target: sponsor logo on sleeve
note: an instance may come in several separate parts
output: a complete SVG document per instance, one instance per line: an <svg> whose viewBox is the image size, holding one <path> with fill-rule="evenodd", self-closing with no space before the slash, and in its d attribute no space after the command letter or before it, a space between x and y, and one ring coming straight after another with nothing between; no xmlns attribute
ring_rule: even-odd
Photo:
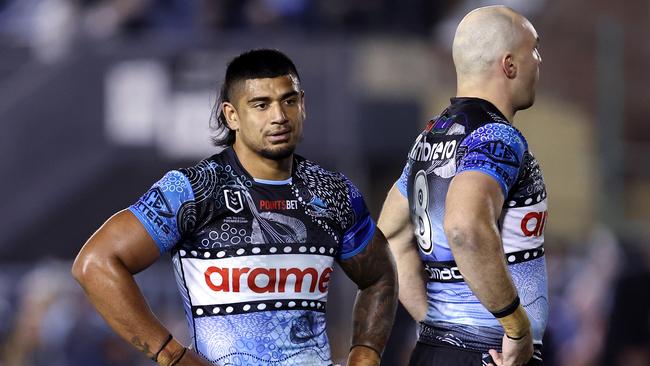
<svg viewBox="0 0 650 366"><path fill-rule="evenodd" d="M160 215L166 217L173 217L173 214L171 208L164 195L159 187L155 187L146 194L143 199L145 204L156 211Z"/></svg>
<svg viewBox="0 0 650 366"><path fill-rule="evenodd" d="M170 206L159 187L155 187L145 194L136 204L136 208L140 211L156 226L165 234L170 234L172 230L167 223L168 219L174 216Z"/></svg>
<svg viewBox="0 0 650 366"><path fill-rule="evenodd" d="M490 141L483 143L477 147L477 150L481 152L494 161L498 163L502 163L514 166L519 166L519 160L512 148L501 141L497 140L498 141Z"/></svg>

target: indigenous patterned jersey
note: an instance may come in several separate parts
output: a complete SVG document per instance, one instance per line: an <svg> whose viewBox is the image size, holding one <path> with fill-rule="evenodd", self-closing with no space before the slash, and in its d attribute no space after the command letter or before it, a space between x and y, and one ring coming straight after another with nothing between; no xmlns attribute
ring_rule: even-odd
<svg viewBox="0 0 650 366"><path fill-rule="evenodd" d="M490 348L500 349L503 330L496 318L485 309L464 281L456 265L443 228L446 195L452 178L460 171L478 171L493 177L501 187L505 200L498 224L507 262L522 303L531 321L537 358L548 315L546 266L544 256L544 226L547 216L547 203L545 186L538 163L530 151L523 135L507 121L497 108L487 101L475 98L453 98L452 103L441 115L430 122L424 132L418 136L409 154L408 162L398 183L398 188L407 197L420 253L428 278L427 288L428 310L423 327L429 334L420 334L436 341L485 352Z"/></svg>
<svg viewBox="0 0 650 366"><path fill-rule="evenodd" d="M130 208L156 242L161 252L171 251L178 287L183 299L194 347L202 356L219 365L331 365L330 349L325 329L325 310L329 281L334 259L348 259L363 250L372 237L375 227L360 193L342 174L330 172L296 155L292 175L287 181L269 181L253 179L241 166L233 149L229 148L191 168L170 171Z"/></svg>

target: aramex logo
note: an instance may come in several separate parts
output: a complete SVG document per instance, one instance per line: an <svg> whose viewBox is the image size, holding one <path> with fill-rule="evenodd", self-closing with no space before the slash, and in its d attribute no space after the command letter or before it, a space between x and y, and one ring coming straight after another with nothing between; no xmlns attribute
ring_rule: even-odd
<svg viewBox="0 0 650 366"><path fill-rule="evenodd" d="M314 293L317 290L322 293L326 293L332 270L332 267L325 267L319 275L317 268L309 267L302 269L294 267L290 268L251 268L247 267L237 268L228 268L209 266L204 273L206 285L215 292L245 292L250 291L256 293L283 293L287 291L292 291L297 293L306 292ZM302 289L306 283L308 285L307 289ZM309 278L309 282L305 282L307 275Z"/></svg>
<svg viewBox="0 0 650 366"><path fill-rule="evenodd" d="M539 237L539 236L543 235L544 226L548 215L547 210L542 212L529 212L522 218L520 226L523 234L528 237L535 236Z"/></svg>

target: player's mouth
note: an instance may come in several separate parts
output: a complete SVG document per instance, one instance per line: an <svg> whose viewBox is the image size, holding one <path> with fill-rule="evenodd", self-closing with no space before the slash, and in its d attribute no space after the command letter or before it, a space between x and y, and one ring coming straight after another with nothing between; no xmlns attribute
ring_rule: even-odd
<svg viewBox="0 0 650 366"><path fill-rule="evenodd" d="M287 127L288 128L284 128L268 133L267 136L268 140L272 143L280 143L287 142L290 140L292 129Z"/></svg>

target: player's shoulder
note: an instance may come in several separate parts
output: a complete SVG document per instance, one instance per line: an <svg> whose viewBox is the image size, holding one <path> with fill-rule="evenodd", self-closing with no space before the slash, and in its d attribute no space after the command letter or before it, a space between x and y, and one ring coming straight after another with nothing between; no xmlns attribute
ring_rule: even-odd
<svg viewBox="0 0 650 366"><path fill-rule="evenodd" d="M479 126L467 135L460 144L457 154L459 161L464 157L473 156L473 153L477 153L482 156L489 157L491 161L504 163L515 166L519 166L523 160L523 157L528 149L527 142L521 133L510 124L498 122L489 122Z"/></svg>
<svg viewBox="0 0 650 366"><path fill-rule="evenodd" d="M528 145L526 140L521 132L513 126L509 124L500 122L491 122L489 121L478 126L469 133L467 137L468 142L474 141L478 142L497 141L503 142L505 144L511 146L519 146L525 150L527 149Z"/></svg>
<svg viewBox="0 0 650 366"><path fill-rule="evenodd" d="M210 196L221 187L229 185L240 185L245 184L251 186L250 178L241 173L231 155L224 150L220 153L211 156L200 161L192 166L181 168L177 170L185 177L191 186L198 202Z"/></svg>
<svg viewBox="0 0 650 366"><path fill-rule="evenodd" d="M218 155L214 155L210 157L205 159L204 159L193 165L177 169L178 173L179 172L191 180L196 177L210 175L215 175L219 169L219 168L223 168L223 164L217 159Z"/></svg>
<svg viewBox="0 0 650 366"><path fill-rule="evenodd" d="M328 169L312 161L296 155L296 169L295 173L306 186L313 190L321 192L325 195L336 201L345 202L363 197L358 189L347 176L340 172Z"/></svg>
<svg viewBox="0 0 650 366"><path fill-rule="evenodd" d="M296 168L295 173L309 185L319 185L323 184L335 186L342 184L344 185L349 183L349 179L345 175L340 172L328 169L313 161L296 154L295 156Z"/></svg>
<svg viewBox="0 0 650 366"><path fill-rule="evenodd" d="M312 161L296 155L296 164L295 175L314 197L321 202L323 207L327 207L328 215L340 224L341 228L345 230L349 229L355 222L355 217L359 217L360 213L365 212L365 204L363 201L363 196L357 188L343 173L327 169Z"/></svg>

